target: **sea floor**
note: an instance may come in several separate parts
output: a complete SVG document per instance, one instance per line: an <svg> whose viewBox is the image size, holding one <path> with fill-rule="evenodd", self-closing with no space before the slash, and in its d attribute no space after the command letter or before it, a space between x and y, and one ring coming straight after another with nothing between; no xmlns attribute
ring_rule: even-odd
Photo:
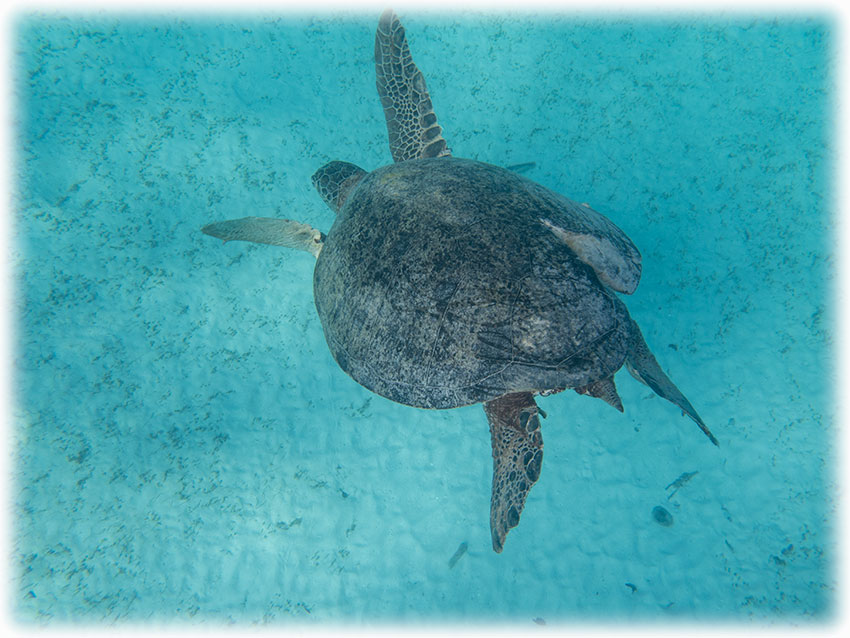
<svg viewBox="0 0 850 638"><path fill-rule="evenodd" d="M14 25L15 162L12 253L14 294L13 611L21 623L184 621L194 624L446 622L552 624L586 621L825 622L835 613L836 515L834 300L835 29L825 16L606 16L402 13L414 58L423 72L452 153L504 166L533 162L524 175L606 214L643 252L642 284L626 302L656 356L721 442L715 448L690 420L623 371L616 377L626 414L570 391L542 399L545 452L542 475L501 555L492 552L488 523L492 464L487 423L480 405L440 412L406 408L367 392L341 371L330 356L312 300L313 256L270 246L217 241L198 231L206 222L252 215L295 218L327 231L334 219L312 188L309 176L325 162L340 158L371 169L391 162L371 64L376 14L162 16L21 14ZM652 513L661 505L673 523L663 526Z"/></svg>

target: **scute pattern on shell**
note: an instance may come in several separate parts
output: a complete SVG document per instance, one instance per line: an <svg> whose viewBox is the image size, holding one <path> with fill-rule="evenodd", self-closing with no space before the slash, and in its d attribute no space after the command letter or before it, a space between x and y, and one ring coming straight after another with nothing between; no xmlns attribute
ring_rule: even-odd
<svg viewBox="0 0 850 638"><path fill-rule="evenodd" d="M353 190L330 230L313 277L316 304L330 349L340 366L362 385L394 401L419 407L446 408L490 400L507 393L582 386L612 374L623 365L629 344L630 320L626 308L613 292L601 285L593 270L539 222L541 211L564 226L572 223L561 207L527 187L529 181L501 168L469 160L446 157L393 164L370 173Z"/></svg>

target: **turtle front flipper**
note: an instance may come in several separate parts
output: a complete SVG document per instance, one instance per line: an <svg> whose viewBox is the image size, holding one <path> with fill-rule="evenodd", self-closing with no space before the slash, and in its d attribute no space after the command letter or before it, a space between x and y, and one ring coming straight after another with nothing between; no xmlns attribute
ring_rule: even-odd
<svg viewBox="0 0 850 638"><path fill-rule="evenodd" d="M662 370L647 345L637 324L632 320L632 334L630 347L626 360L626 367L635 378L648 386L658 395L676 405L695 422L708 437L714 445L719 446L718 441L709 430L689 401L678 389Z"/></svg>
<svg viewBox="0 0 850 638"><path fill-rule="evenodd" d="M393 11L389 8L381 16L376 34L375 45L375 60L378 92L386 119L391 153L395 162L451 155L436 118L423 75L414 63L407 42L404 28Z"/></svg>
<svg viewBox="0 0 850 638"><path fill-rule="evenodd" d="M247 217L239 219L230 220L209 224L201 228L201 232L226 241L246 241L287 247L309 252L318 258L324 241L325 237L320 231L304 223L286 219L255 217Z"/></svg>
<svg viewBox="0 0 850 638"><path fill-rule="evenodd" d="M539 410L531 394L525 392L504 395L483 405L490 425L492 449L494 467L491 500L491 511L490 520L493 550L498 553L502 551L508 531L517 525L528 493L540 474L543 452L543 445L538 414Z"/></svg>

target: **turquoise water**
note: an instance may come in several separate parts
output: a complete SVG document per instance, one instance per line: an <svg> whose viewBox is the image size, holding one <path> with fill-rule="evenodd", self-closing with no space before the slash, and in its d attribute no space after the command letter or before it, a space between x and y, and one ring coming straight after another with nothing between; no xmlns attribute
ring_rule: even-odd
<svg viewBox="0 0 850 638"><path fill-rule="evenodd" d="M402 14L415 60L425 75L440 122L454 154L502 165L535 162L524 175L602 212L622 228L643 253L643 281L626 303L660 361L721 441L717 449L679 411L622 371L617 379L626 414L570 391L540 399L546 454L541 476L501 556L491 550L488 523L492 464L487 423L480 405L443 412L406 408L369 393L340 371L328 352L312 300L312 255L268 246L217 241L198 232L207 222L249 215L295 217L327 232L334 218L309 183L312 172L332 158L373 169L391 161L371 63L378 13L364 15L167 17L25 15L15 23L16 189L12 248L15 286L13 610L21 622L187 621L191 623L513 622L522 627L588 620L682 620L793 623L831 618L836 587L833 318L834 23L825 18L600 17ZM677 489L668 486L685 473L695 473Z"/></svg>

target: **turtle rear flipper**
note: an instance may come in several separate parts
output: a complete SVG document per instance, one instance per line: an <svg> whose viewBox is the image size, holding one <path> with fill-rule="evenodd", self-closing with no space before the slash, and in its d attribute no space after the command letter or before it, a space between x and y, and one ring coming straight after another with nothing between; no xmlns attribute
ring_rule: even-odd
<svg viewBox="0 0 850 638"><path fill-rule="evenodd" d="M632 320L632 336L631 345L626 360L626 367L635 378L648 386L658 395L676 405L695 422L708 437L714 445L719 445L717 440L702 420L688 400L678 389L662 370L647 345L637 324Z"/></svg>
<svg viewBox="0 0 850 638"><path fill-rule="evenodd" d="M539 479L543 452L543 445L538 416L539 410L531 394L526 392L505 395L483 404L490 426L494 467L491 500L491 516L490 521L493 550L498 553L502 551L508 531L517 525L528 493L533 485Z"/></svg>
<svg viewBox="0 0 850 638"><path fill-rule="evenodd" d="M201 228L201 232L226 241L246 241L287 247L309 252L318 258L325 238L324 234L307 224L286 219L255 217L246 217L240 219L230 220L209 224Z"/></svg>
<svg viewBox="0 0 850 638"><path fill-rule="evenodd" d="M386 118L391 153L395 162L402 162L407 160L448 156L450 152L437 121L423 75L413 62L406 38L405 30L394 12L389 8L382 14L376 33L375 45L376 85Z"/></svg>

